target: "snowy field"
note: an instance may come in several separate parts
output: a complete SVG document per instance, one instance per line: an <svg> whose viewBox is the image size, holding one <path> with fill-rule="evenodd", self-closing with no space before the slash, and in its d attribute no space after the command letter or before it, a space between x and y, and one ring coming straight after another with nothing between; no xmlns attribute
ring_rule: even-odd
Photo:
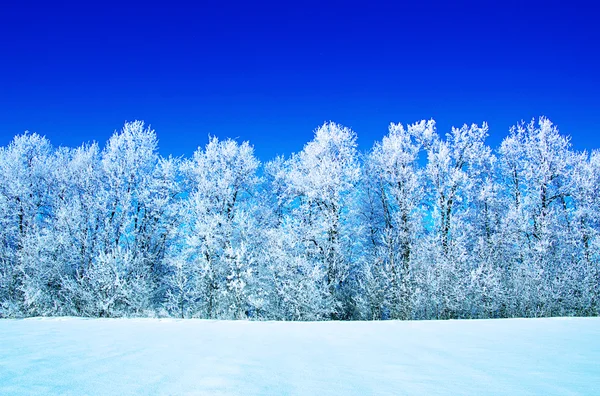
<svg viewBox="0 0 600 396"><path fill-rule="evenodd" d="M266 322L146 319L78 319L74 318L0 320L0 395L59 394L64 395L107 394L116 395L139 394L276 395L401 395L405 394L434 395L528 395L572 395L577 394L600 395L600 318L571 318L401 322Z"/></svg>

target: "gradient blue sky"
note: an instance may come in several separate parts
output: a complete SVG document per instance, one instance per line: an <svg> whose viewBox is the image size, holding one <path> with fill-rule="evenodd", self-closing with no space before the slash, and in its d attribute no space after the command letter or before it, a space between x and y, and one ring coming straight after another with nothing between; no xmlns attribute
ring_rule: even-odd
<svg viewBox="0 0 600 396"><path fill-rule="evenodd" d="M157 7L152 3L85 2L45 4L25 1L4 2L0 14L0 146L8 143L14 135L29 129L47 136L56 145L75 145L92 140L102 143L127 120L143 119L157 130L162 154L189 155L211 135L251 140L261 161L300 150L322 121L332 120L353 128L358 133L360 149L367 149L385 134L390 121L407 123L434 117L442 134L452 126L487 120L490 125L489 143L496 147L512 123L545 114L559 126L561 132L571 135L576 149L600 148L598 117L600 110L600 29L593 3L562 2L484 1L474 2L376 2L342 2L308 1L251 2L211 1L195 3L171 1Z"/></svg>

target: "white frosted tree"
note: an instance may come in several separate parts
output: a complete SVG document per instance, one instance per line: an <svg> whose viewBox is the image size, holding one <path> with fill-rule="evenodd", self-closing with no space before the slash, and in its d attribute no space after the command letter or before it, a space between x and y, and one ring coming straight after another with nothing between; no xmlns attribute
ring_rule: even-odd
<svg viewBox="0 0 600 396"><path fill-rule="evenodd" d="M420 287L425 293L420 299L420 305L426 304L425 315L441 318L451 318L468 316L467 303L469 284L469 277L474 266L470 259L470 252L473 248L475 225L469 219L470 212L476 203L481 183L491 156L491 150L485 144L488 128L485 123L481 127L474 124L470 126L464 125L460 128L454 128L446 135L446 139L434 139L427 148L428 162L425 170L427 181L428 204L430 213L429 236L423 240L420 257Z"/></svg>
<svg viewBox="0 0 600 396"><path fill-rule="evenodd" d="M52 213L53 176L51 172L53 165L53 148L47 139L37 134L26 133L15 137L8 147L0 149L0 225L0 291L2 312L1 316L20 314L33 315L41 315L49 313L49 295L56 286L53 282L45 285L46 273L54 265L47 260L39 261L43 242L47 235Z"/></svg>
<svg viewBox="0 0 600 396"><path fill-rule="evenodd" d="M356 146L356 134L350 129L329 121L316 129L314 139L306 145L300 153L295 154L283 164L277 182L282 186L279 199L284 205L284 210L282 224L293 227L298 240L293 244L301 248L300 256L312 264L302 265L307 268L320 267L315 273L323 273L325 277L326 292L332 300L330 310L332 319L346 319L355 315L355 302L352 295L353 283L352 274L357 270L353 267L357 252L354 235L358 233L357 215L353 203L360 174L360 170Z"/></svg>
<svg viewBox="0 0 600 396"><path fill-rule="evenodd" d="M388 133L381 142L376 142L373 148L366 158L361 182L364 218L367 222L367 237L373 253L366 259L364 269L368 272L364 274L365 297L368 302L369 318L380 319L385 318L406 319L411 317L411 296L414 286L411 281L411 273L417 240L423 233L423 205L424 195L422 170L419 165L419 155L425 146L431 142L435 134L435 121L423 121L405 127L401 124L390 124Z"/></svg>
<svg viewBox="0 0 600 396"><path fill-rule="evenodd" d="M521 123L511 129L510 134L503 142L500 148L500 169L504 188L505 223L504 241L506 270L511 291L508 306L513 315L542 316L557 314L565 307L567 273L574 264L572 247L573 225L573 180L571 176L577 156L571 150L568 138L560 135L557 128L547 118L541 117L537 123L533 120L527 124Z"/></svg>
<svg viewBox="0 0 600 396"><path fill-rule="evenodd" d="M249 316L252 283L257 271L256 250L252 246L255 220L248 214L251 209L248 202L259 180L256 174L259 162L254 156L252 147L246 142L239 144L233 140L220 141L213 136L203 150L198 148L191 160L183 164L183 171L186 177L188 197L183 209L185 228L183 232L183 246L178 256L171 258L172 274L170 280L171 288L169 294L172 306L179 306L178 315L211 318L230 318L239 319Z"/></svg>
<svg viewBox="0 0 600 396"><path fill-rule="evenodd" d="M44 249L62 270L60 275L61 303L64 314L95 315L95 311L89 309L88 302L94 299L86 295L88 289L84 284L89 271L98 253L98 239L104 220L104 212L101 205L103 192L100 158L98 144L92 144L73 149L60 148L56 153L55 166L52 170L55 179L53 199L53 212L52 229L48 234Z"/></svg>
<svg viewBox="0 0 600 396"><path fill-rule="evenodd" d="M141 121L127 122L119 133L115 132L100 155L100 162L97 176L101 180L92 190L88 190L86 199L95 199L103 215L97 224L94 216L87 218L85 227L93 226L95 235L93 254L86 266L83 274L78 275L79 287L86 311L101 316L153 315L164 294L163 286L165 253L178 228L177 202L180 197L180 186L177 182L177 164L173 158L165 159L158 156L156 134Z"/></svg>
<svg viewBox="0 0 600 396"><path fill-rule="evenodd" d="M571 176L573 187L571 198L574 209L572 216L573 244L576 250L576 262L570 267L574 274L574 281L570 288L571 304L575 315L600 315L600 152L594 150L589 156L586 152L577 157L576 164Z"/></svg>

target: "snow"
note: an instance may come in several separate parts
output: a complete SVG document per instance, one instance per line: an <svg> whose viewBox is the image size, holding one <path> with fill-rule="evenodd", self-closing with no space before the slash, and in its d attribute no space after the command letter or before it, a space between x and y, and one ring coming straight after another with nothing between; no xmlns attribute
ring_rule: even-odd
<svg viewBox="0 0 600 396"><path fill-rule="evenodd" d="M0 394L20 395L43 394L120 394L294 395L299 394L322 395L381 395L424 394L431 395L534 394L555 395L600 394L600 318L572 318L386 322L270 322L146 319L117 319L35 318L22 320L0 320Z"/></svg>

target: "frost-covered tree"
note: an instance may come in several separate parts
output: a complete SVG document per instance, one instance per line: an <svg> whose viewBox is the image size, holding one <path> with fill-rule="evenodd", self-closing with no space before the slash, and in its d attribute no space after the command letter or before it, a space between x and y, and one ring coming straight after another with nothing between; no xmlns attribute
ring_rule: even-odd
<svg viewBox="0 0 600 396"><path fill-rule="evenodd" d="M278 178L279 192L279 201L283 203L283 215L281 232L289 232L296 237L291 245L297 251L292 255L303 261L299 274L309 271L312 277L322 273L326 287L323 296L331 300L329 308L331 318L346 319L355 315L355 303L352 293L354 267L357 250L354 236L358 230L357 215L354 209L353 202L360 173L355 133L350 129L329 121L316 129L314 139L305 146L303 150L285 161L275 173ZM320 301L317 305L324 306Z"/></svg>
<svg viewBox="0 0 600 396"><path fill-rule="evenodd" d="M15 138L7 147L0 149L0 222L0 292L2 312L0 316L24 314L29 315L41 315L51 313L47 311L48 296L57 286L52 282L45 284L47 270L51 270L53 263L38 260L43 243L48 234L52 214L53 188L53 148L47 139L37 134L26 133ZM52 270L52 278L58 275Z"/></svg>
<svg viewBox="0 0 600 396"><path fill-rule="evenodd" d="M208 318L231 318L238 319L247 317L251 308L250 298L252 283L257 272L257 250L252 247L255 221L250 215L252 208L247 204L259 180L256 173L260 162L254 156L252 147L246 142L239 144L233 140L220 141L213 136L203 150L198 148L192 159L182 164L188 196L183 208L184 225L185 229L182 233L183 245L176 256L170 258L171 266L169 300L172 307L178 306L177 314L183 316L196 316Z"/></svg>
<svg viewBox="0 0 600 396"><path fill-rule="evenodd" d="M470 219L472 210L477 204L491 157L491 150L485 144L488 128L485 122L482 126L472 125L453 128L444 140L435 137L427 147L428 161L425 169L429 216L429 234L423 241L419 262L421 296L419 304L423 306L421 314L430 317L448 318L470 316L466 310L469 285L469 277L474 266L469 253L474 249L478 225Z"/></svg>
<svg viewBox="0 0 600 396"><path fill-rule="evenodd" d="M500 149L501 172L504 189L504 205L507 209L505 218L506 269L511 282L506 286L511 288L509 311L517 315L538 316L557 314L565 305L566 277L573 265L573 252L570 246L573 234L573 190L576 179L572 177L573 167L577 157L571 150L569 142L547 118L541 117L537 123L533 120L527 124L521 123L511 129L510 134L503 142Z"/></svg>
<svg viewBox="0 0 600 396"><path fill-rule="evenodd" d="M388 133L381 142L376 142L373 148L366 158L361 181L362 188L363 214L366 223L367 236L372 252L365 262L364 268L366 272L364 276L365 296L369 312L368 317L376 319L387 318L411 318L411 296L414 286L411 281L411 274L415 253L415 246L423 231L423 213L422 209L424 194L422 170L418 162L423 147L431 142L435 133L435 122L422 120L405 128L402 124L390 124Z"/></svg>
<svg viewBox="0 0 600 396"><path fill-rule="evenodd" d="M177 181L177 161L171 158L165 159L158 156L156 133L140 121L125 123L121 131L113 135L100 155L100 160L96 174L100 181L88 187L86 200L92 199L99 205L100 219L96 219L94 215L85 219L85 228L94 227L93 255L77 278L79 291L86 311L101 316L147 315L152 313L164 296L163 283L165 272L165 254L178 227L177 202L180 197L180 186Z"/></svg>
<svg viewBox="0 0 600 396"><path fill-rule="evenodd" d="M97 144L92 144L73 149L60 148L55 154L56 159L53 173L55 177L52 226L46 241L43 245L46 257L50 256L61 272L58 276L60 287L59 305L64 314L80 314L95 315L95 311L88 311L88 298L84 298L83 284L98 254L98 239L104 219L104 213L99 198L103 191L99 148Z"/></svg>
<svg viewBox="0 0 600 396"><path fill-rule="evenodd" d="M572 232L570 240L573 246L573 261L568 269L572 280L566 289L570 291L568 298L573 313L580 315L600 315L600 184L600 152L594 151L589 155L585 153L578 155L571 176L573 187L570 198L571 204L573 208L571 222Z"/></svg>

